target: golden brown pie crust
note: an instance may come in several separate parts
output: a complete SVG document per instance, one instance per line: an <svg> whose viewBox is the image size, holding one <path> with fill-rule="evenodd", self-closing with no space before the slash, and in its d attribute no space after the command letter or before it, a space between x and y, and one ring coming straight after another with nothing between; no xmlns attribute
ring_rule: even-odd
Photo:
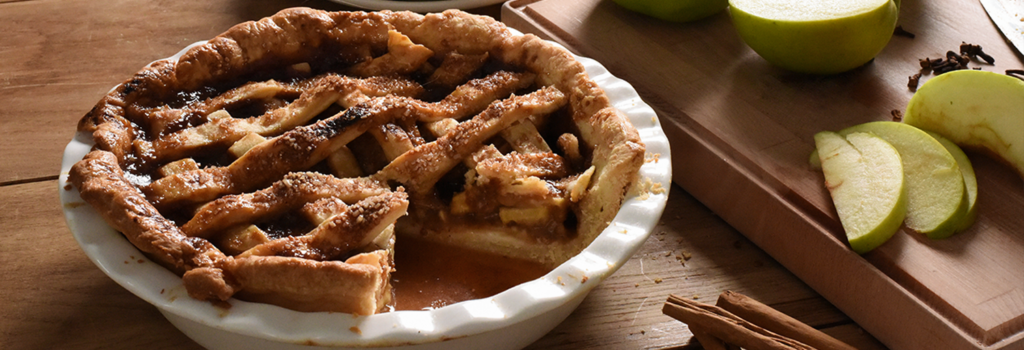
<svg viewBox="0 0 1024 350"><path fill-rule="evenodd" d="M95 149L73 167L69 179L102 217L152 259L181 275L190 296L221 301L235 296L304 311L338 311L365 315L381 311L390 300L389 278L393 268L394 232L551 265L560 264L586 247L612 220L643 162L644 148L634 127L568 52L532 35L513 35L498 21L453 10L424 16L409 12L329 12L297 7L258 21L242 23L173 60L156 61L107 94L79 123L79 131L93 134ZM285 212L303 212L317 225L310 233L270 239L241 229L263 217L278 216ZM359 136L380 140L385 162L369 173L349 168L323 172L324 164L352 157ZM249 118L222 117L241 96L252 99L286 95L287 108L276 105L283 98L267 99L267 113ZM229 147L240 156L225 164L199 164L190 157ZM450 168L468 168L463 190L440 196L437 184L450 182ZM546 142L534 130L550 123L570 132ZM552 233L538 234L530 219L537 216L555 218ZM264 72L317 72L288 82ZM481 220L455 220L479 210L491 210L496 214ZM449 91L446 97L429 103L424 91ZM333 103L345 108L332 118L321 115ZM492 73L467 83L464 77L484 69ZM316 99L318 88L333 91L330 100Z"/></svg>

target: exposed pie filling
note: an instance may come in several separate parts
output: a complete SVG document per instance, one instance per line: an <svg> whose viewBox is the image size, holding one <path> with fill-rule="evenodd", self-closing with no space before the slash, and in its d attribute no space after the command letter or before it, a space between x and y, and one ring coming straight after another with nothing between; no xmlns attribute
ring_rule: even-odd
<svg viewBox="0 0 1024 350"><path fill-rule="evenodd" d="M451 10L442 14L327 12L296 7L259 21L243 23L177 58L155 62L109 93L79 122L79 130L93 134L95 149L73 167L69 178L89 204L149 257L180 274L191 297L217 301L235 297L306 311L332 311L370 314L393 308L416 309L487 296L540 275L582 250L614 217L643 160L644 148L633 126L617 111L569 53L530 35L514 36L495 20Z"/></svg>

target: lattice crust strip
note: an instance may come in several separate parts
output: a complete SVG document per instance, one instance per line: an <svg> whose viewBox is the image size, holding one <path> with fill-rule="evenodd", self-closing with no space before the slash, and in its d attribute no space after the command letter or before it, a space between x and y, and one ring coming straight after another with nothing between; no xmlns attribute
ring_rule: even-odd
<svg viewBox="0 0 1024 350"><path fill-rule="evenodd" d="M201 105L192 106L188 112L181 109L163 112L167 115L182 115L190 113L206 117L209 121L201 125L165 135L155 140L151 145L139 146L137 152L144 151L146 146L151 147L154 161L179 158L205 146L230 144L251 133L267 136L272 136L302 125L335 103L345 108L349 108L372 97L391 95L413 97L422 94L423 90L419 84L405 79L375 78L359 79L329 74L314 79L286 85L274 81L248 84L230 91ZM297 93L301 95L292 102L253 118L232 118L225 108L243 101L266 100L281 95ZM159 134L164 130L156 129L154 134Z"/></svg>

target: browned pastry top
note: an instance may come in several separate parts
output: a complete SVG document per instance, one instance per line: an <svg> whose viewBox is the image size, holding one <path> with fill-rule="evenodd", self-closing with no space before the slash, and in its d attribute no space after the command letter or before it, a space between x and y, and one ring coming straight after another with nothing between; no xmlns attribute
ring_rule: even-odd
<svg viewBox="0 0 1024 350"><path fill-rule="evenodd" d="M72 168L70 180L101 216L148 256L180 274L191 297L222 301L234 296L304 311L334 311L369 314L381 311L391 300L389 276L394 269L394 243L404 235L554 266L581 251L612 220L643 161L644 148L633 125L610 102L570 53L531 35L514 35L494 19L453 11L423 16L409 12L328 12L295 7L259 21L243 23L173 59L154 62L107 94L79 123L79 130L94 135L95 149Z"/></svg>

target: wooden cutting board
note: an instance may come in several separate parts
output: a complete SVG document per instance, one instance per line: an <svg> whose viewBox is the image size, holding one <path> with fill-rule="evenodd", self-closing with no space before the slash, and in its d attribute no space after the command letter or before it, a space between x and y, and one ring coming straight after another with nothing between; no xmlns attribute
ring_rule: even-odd
<svg viewBox="0 0 1024 350"><path fill-rule="evenodd" d="M916 37L894 36L886 48L869 64L848 73L824 77L790 73L769 65L739 39L726 12L693 23L673 24L626 11L609 0L514 0L505 4L501 19L514 28L559 42L579 54L599 60L615 75L629 81L656 111L671 141L675 181L892 349L1024 349L1024 181L1009 167L983 154L968 151L979 178L978 220L969 230L943 240L930 240L905 229L881 247L862 257L849 250L820 172L809 168L808 156L813 149L813 134L822 130L837 130L862 122L892 119L892 110L903 111L913 93L907 86L908 76L918 72L920 57L941 57L949 50L958 51L961 41L977 44L996 59L995 65L971 63L994 72L1023 68L1022 59L1005 41L976 0L903 0L899 24Z"/></svg>

